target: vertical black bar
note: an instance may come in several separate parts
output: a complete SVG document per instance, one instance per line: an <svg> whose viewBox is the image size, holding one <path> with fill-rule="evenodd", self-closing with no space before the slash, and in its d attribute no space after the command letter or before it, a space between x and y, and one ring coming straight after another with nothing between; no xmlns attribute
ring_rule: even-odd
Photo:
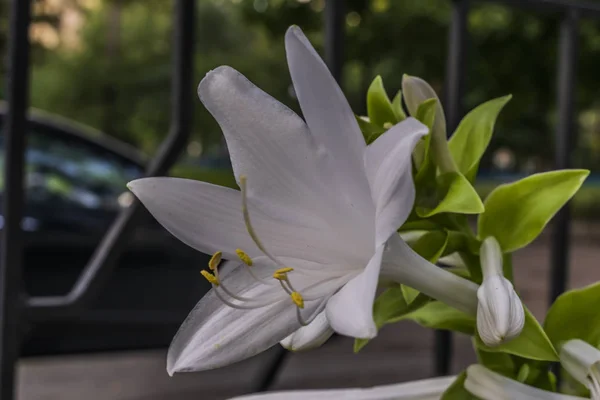
<svg viewBox="0 0 600 400"><path fill-rule="evenodd" d="M174 14L175 14L173 42L175 47L172 69L172 92L171 115L172 121L168 137L161 145L147 171L148 175L164 175L176 161L189 138L192 122L193 98L197 83L193 79L193 66L195 34L195 0L176 0ZM173 148L180 149L173 153Z"/></svg>
<svg viewBox="0 0 600 400"><path fill-rule="evenodd" d="M449 32L444 99L444 110L446 115L448 128L448 135L450 135L458 125L463 113L463 105L462 103L464 92L466 65L466 51L468 40L467 21L469 9L469 0L453 0L452 18Z"/></svg>
<svg viewBox="0 0 600 400"><path fill-rule="evenodd" d="M272 351L274 355L272 360L269 365L267 365L265 373L261 379L260 379L255 392L267 392L273 385L278 375L280 369L283 365L287 358L289 351L281 346L276 346Z"/></svg>
<svg viewBox="0 0 600 400"><path fill-rule="evenodd" d="M453 5L452 16L448 40L448 46L444 100L444 105L447 121L447 132L449 136L459 124L463 112L462 103L464 88L467 39L468 39L467 24L469 0L454 0ZM450 373L453 351L452 332L441 330L435 332L435 340L434 353L435 359L434 370L435 376L444 376Z"/></svg>
<svg viewBox="0 0 600 400"><path fill-rule="evenodd" d="M341 85L342 74L344 59L344 46L345 24L345 0L327 0L325 4L325 60L332 74L337 81Z"/></svg>
<svg viewBox="0 0 600 400"><path fill-rule="evenodd" d="M193 103L192 98L195 86L193 79L195 0L176 0L174 14L172 84L171 124L169 133L146 171L147 176L164 175L177 159L189 137L191 129ZM74 315L97 295L111 275L123 250L127 243L127 238L133 229L142 209L139 202L135 201L129 208L121 212L104 237L73 288L66 298L62 296L54 297L34 297L29 299L30 318L41 319L53 316Z"/></svg>
<svg viewBox="0 0 600 400"><path fill-rule="evenodd" d="M570 155L576 135L576 130L574 122L576 73L578 54L578 29L579 11L575 9L569 9L561 21L558 53L557 90L558 123L555 138L555 169L561 169L570 167ZM570 229L570 214L568 204L555 216L551 250L551 267L550 300L551 304L567 287Z"/></svg>
<svg viewBox="0 0 600 400"><path fill-rule="evenodd" d="M15 379L16 375L15 364L18 358L19 348L19 314L21 299L22 233L20 224L23 212L24 195L23 190L23 182L25 135L27 129L26 112L28 104L29 76L29 40L28 36L31 4L29 0L11 0L10 35L8 48L7 107L5 133L4 189L3 210L4 225L2 234L0 257L0 400L12 400L15 396Z"/></svg>

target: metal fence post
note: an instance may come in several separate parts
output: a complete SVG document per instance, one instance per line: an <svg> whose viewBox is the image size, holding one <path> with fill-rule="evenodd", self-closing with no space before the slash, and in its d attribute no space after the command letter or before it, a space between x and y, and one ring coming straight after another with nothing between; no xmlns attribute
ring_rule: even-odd
<svg viewBox="0 0 600 400"><path fill-rule="evenodd" d="M570 164L570 156L576 133L576 128L574 122L575 107L574 103L575 98L576 73L578 53L578 30L579 10L571 8L566 12L561 23L559 43L557 77L557 95L558 123L555 138L555 169L569 168ZM550 301L551 303L567 288L570 229L570 218L569 205L567 204L555 217L551 251L551 264Z"/></svg>
<svg viewBox="0 0 600 400"><path fill-rule="evenodd" d="M342 74L343 70L344 54L345 14L345 0L328 0L325 4L325 61L335 79L341 85Z"/></svg>
<svg viewBox="0 0 600 400"><path fill-rule="evenodd" d="M448 39L448 48L444 94L444 106L447 122L448 136L452 133L459 123L463 113L462 102L464 90L467 38L467 21L469 6L469 0L454 0L453 5L452 16ZM453 349L452 336L451 331L435 331L434 361L434 372L436 376L444 376L450 373Z"/></svg>
<svg viewBox="0 0 600 400"><path fill-rule="evenodd" d="M146 170L147 176L165 175L178 158L188 139L191 131L194 83L193 79L195 0L176 0L174 5L172 91L171 125L169 133ZM126 239L133 230L142 210L140 203L136 200L131 206L120 213L103 238L69 294L65 296L31 297L26 301L28 317L33 320L72 317L78 313L94 299L111 275L127 243Z"/></svg>
<svg viewBox="0 0 600 400"><path fill-rule="evenodd" d="M19 353L19 333L22 286L22 239L21 222L24 206L23 183L25 135L27 129L26 112L28 105L29 81L29 29L31 6L30 0L11 0L10 32L8 49L7 104L5 140L3 217L4 221L0 251L0 400L12 400L15 395L16 363Z"/></svg>

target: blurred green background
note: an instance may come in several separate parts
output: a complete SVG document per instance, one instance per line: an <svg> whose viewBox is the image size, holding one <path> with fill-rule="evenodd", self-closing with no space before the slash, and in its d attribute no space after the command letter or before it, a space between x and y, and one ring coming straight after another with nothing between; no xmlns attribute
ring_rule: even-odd
<svg viewBox="0 0 600 400"><path fill-rule="evenodd" d="M171 2L163 0L37 0L34 5L31 103L33 107L64 116L99 129L152 155L169 128ZM474 2L469 18L470 43L468 48L466 110L488 99L511 93L515 96L501 114L494 138L482 164L480 191L484 195L496 183L522 174L551 169L554 143L558 16L506 7L498 4ZM422 76L441 93L444 79L448 25L450 21L450 0L348 0L347 5L344 78L343 87L356 113L364 113L366 89L375 75L381 74L390 95L400 88L403 73ZM285 61L283 37L288 26L294 23L302 27L316 47L321 50L325 0L197 0L198 12L195 78L199 82L207 71L222 64L233 66L264 90L298 111ZM600 65L600 23L584 19L580 26L580 50L577 91L577 136L572 165L597 170L600 166L600 79L596 76ZM198 100L194 107L195 120L192 139L174 174L229 185L234 184L228 166L225 148L219 128ZM600 218L600 190L593 176L575 200L576 216ZM0 4L0 54L5 54L7 35L6 1Z"/></svg>

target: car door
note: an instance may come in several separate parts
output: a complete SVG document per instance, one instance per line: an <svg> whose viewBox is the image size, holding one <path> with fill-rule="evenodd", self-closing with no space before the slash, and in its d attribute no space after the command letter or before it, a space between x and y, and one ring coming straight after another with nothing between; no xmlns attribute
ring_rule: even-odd
<svg viewBox="0 0 600 400"><path fill-rule="evenodd" d="M62 295L68 293L106 231L121 210L132 202L133 197L126 187L126 182L143 176L143 167L137 162L102 144L98 138L88 139L80 132L74 132L46 123L37 121L30 124L31 129L27 138L26 163L26 204L22 227L25 232L24 257L24 284L28 294L37 296ZM198 273L207 256L191 249L176 240L146 214L130 241L113 275L98 299L77 319L45 323L30 327L24 343L23 355L32 355L166 346L186 314L208 288ZM0 134L0 155L3 159L3 139Z"/></svg>

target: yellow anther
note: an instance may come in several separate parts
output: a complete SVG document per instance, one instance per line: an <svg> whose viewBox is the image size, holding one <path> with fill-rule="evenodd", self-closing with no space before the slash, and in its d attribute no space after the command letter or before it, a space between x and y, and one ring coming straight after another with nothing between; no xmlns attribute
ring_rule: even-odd
<svg viewBox="0 0 600 400"><path fill-rule="evenodd" d="M393 124L390 122L386 122L383 124L383 128L385 129L389 129L393 127Z"/></svg>
<svg viewBox="0 0 600 400"><path fill-rule="evenodd" d="M289 267L285 267L283 268L277 269L273 274L273 278L274 278L281 281L286 281L287 279L287 273L292 272L293 270L293 268Z"/></svg>
<svg viewBox="0 0 600 400"><path fill-rule="evenodd" d="M292 300L296 305L298 307L302 309L304 308L304 300L301 294L297 292L292 292L290 295L290 296Z"/></svg>
<svg viewBox="0 0 600 400"><path fill-rule="evenodd" d="M201 273L203 277L207 279L210 283L215 285L218 286L219 284L219 280L211 273L205 270L202 270Z"/></svg>
<svg viewBox="0 0 600 400"><path fill-rule="evenodd" d="M209 267L211 270L215 270L221 261L222 257L222 252L220 251L218 251L214 253L209 262Z"/></svg>
<svg viewBox="0 0 600 400"><path fill-rule="evenodd" d="M273 278L278 280L283 281L287 280L287 274L283 273L279 273L275 272L273 275Z"/></svg>
<svg viewBox="0 0 600 400"><path fill-rule="evenodd" d="M275 273L278 274L285 274L293 271L294 269L290 267L284 267L286 268L281 268L276 270Z"/></svg>
<svg viewBox="0 0 600 400"><path fill-rule="evenodd" d="M235 251L237 255L246 265L251 266L253 265L253 262L250 256L240 249L236 249L236 251Z"/></svg>

